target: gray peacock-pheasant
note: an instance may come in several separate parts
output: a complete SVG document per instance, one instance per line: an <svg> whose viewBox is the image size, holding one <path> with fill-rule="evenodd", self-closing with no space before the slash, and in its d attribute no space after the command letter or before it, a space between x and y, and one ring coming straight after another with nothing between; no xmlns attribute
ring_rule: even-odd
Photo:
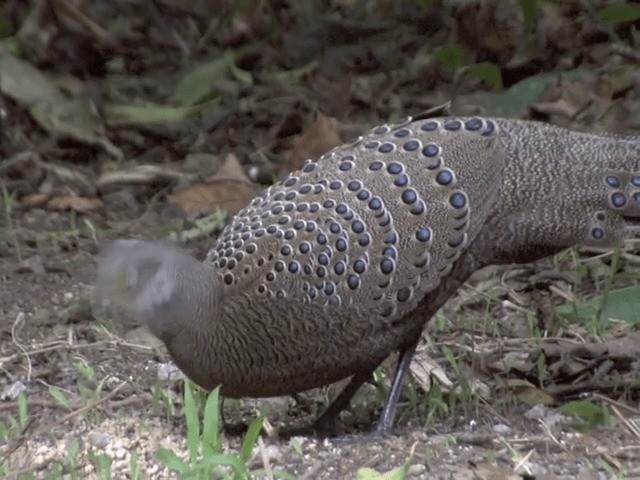
<svg viewBox="0 0 640 480"><path fill-rule="evenodd" d="M99 264L94 303L99 312L115 314L145 324L165 343L174 361L191 379L207 390L220 385L222 394L231 397L260 397L291 394L351 377L350 383L315 424L318 431L328 428L361 385L393 350L401 353L388 399L376 427L381 432L390 431L400 388L425 324L475 270L487 265L533 261L573 245L613 246L625 236L640 232L640 140L630 137L572 132L541 123L497 118L445 118L411 118L396 124L379 126L352 144L339 146L263 192L230 221L202 263L179 251L159 244L121 240L108 246Z"/></svg>

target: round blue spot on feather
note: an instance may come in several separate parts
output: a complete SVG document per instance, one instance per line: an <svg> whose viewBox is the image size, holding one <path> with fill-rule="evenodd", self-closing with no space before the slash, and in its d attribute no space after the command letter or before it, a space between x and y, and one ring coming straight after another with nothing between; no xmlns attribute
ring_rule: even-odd
<svg viewBox="0 0 640 480"><path fill-rule="evenodd" d="M356 275L351 274L347 279L347 284L349 288L353 290L357 289L360 285L360 278Z"/></svg>
<svg viewBox="0 0 640 480"><path fill-rule="evenodd" d="M366 264L363 260L359 259L354 262L353 267L354 271L359 274L363 274L366 269Z"/></svg>
<svg viewBox="0 0 640 480"><path fill-rule="evenodd" d="M380 143L381 142L376 141L366 142L365 147L367 149L375 149L379 147Z"/></svg>
<svg viewBox="0 0 640 480"><path fill-rule="evenodd" d="M622 192L614 192L610 197L612 203L614 207L619 208L621 208L625 206L627 202L626 197Z"/></svg>
<svg viewBox="0 0 640 480"><path fill-rule="evenodd" d="M343 239L341 238L337 240L335 244L336 250L342 252L346 251L347 247L347 242Z"/></svg>
<svg viewBox="0 0 640 480"><path fill-rule="evenodd" d="M345 273L346 269L346 266L344 262L340 261L334 265L334 270L337 275L341 275Z"/></svg>
<svg viewBox="0 0 640 480"><path fill-rule="evenodd" d="M383 168L383 163L379 161L374 161L369 165L369 169L373 171L377 171Z"/></svg>
<svg viewBox="0 0 640 480"><path fill-rule="evenodd" d="M342 215L347 212L348 208L345 204L338 204L336 207L336 212L341 215Z"/></svg>
<svg viewBox="0 0 640 480"><path fill-rule="evenodd" d="M452 131L456 131L460 129L462 125L460 121L458 120L452 120L445 122L444 127L447 130Z"/></svg>
<svg viewBox="0 0 640 480"><path fill-rule="evenodd" d="M412 152L418 150L420 146L420 143L416 140L409 140L403 145L403 149L406 151Z"/></svg>
<svg viewBox="0 0 640 480"><path fill-rule="evenodd" d="M394 269L394 265L395 265L393 260L389 258L384 258L380 263L380 268L383 274L388 274L392 273Z"/></svg>
<svg viewBox="0 0 640 480"><path fill-rule="evenodd" d="M329 209L329 208L333 208L335 205L335 201L331 199L328 199L323 202L323 207Z"/></svg>
<svg viewBox="0 0 640 480"><path fill-rule="evenodd" d="M327 266L329 263L329 258L327 254L325 253L320 253L322 254L318 255L318 262L320 265Z"/></svg>
<svg viewBox="0 0 640 480"><path fill-rule="evenodd" d="M605 178L605 182L611 187L618 188L620 185L620 180L617 176L611 175L607 175Z"/></svg>
<svg viewBox="0 0 640 480"><path fill-rule="evenodd" d="M364 233L363 235L359 237L358 242L360 246L364 247L368 246L371 242L371 239L368 233Z"/></svg>
<svg viewBox="0 0 640 480"><path fill-rule="evenodd" d="M406 174L401 174L395 178L393 182L395 186L401 187L405 186L408 182L408 178Z"/></svg>
<svg viewBox="0 0 640 480"><path fill-rule="evenodd" d="M482 122L480 119L476 118L471 118L465 122L465 128L470 131L475 131L479 130L482 126Z"/></svg>
<svg viewBox="0 0 640 480"><path fill-rule="evenodd" d="M392 152L395 148L394 144L388 142L383 144L378 148L378 152L385 154L388 153Z"/></svg>
<svg viewBox="0 0 640 480"><path fill-rule="evenodd" d="M401 288L397 293L397 300L400 302L405 302L410 299L411 294L411 290L408 288Z"/></svg>
<svg viewBox="0 0 640 480"><path fill-rule="evenodd" d="M412 204L416 202L417 200L417 194L415 190L412 189L408 189L403 192L401 196L402 200L405 204Z"/></svg>
<svg viewBox="0 0 640 480"><path fill-rule="evenodd" d="M431 238L432 233L430 228L426 227L421 227L416 233L416 237L418 241L423 242L428 242Z"/></svg>
<svg viewBox="0 0 640 480"><path fill-rule="evenodd" d="M429 157L433 157L439 154L439 148L436 144L432 143L429 143L423 147L422 152L423 155Z"/></svg>
<svg viewBox="0 0 640 480"><path fill-rule="evenodd" d="M463 193L459 192L456 192L450 196L449 201L450 203L453 207L458 209L463 208L466 206L466 197Z"/></svg>
<svg viewBox="0 0 640 480"><path fill-rule="evenodd" d="M329 188L332 190L338 190L342 188L342 182L338 181L333 181L329 184Z"/></svg>
<svg viewBox="0 0 640 480"><path fill-rule="evenodd" d="M300 266L298 262L294 261L292 261L291 263L290 261L288 268L289 272L293 273L297 273L299 270Z"/></svg>
<svg viewBox="0 0 640 480"><path fill-rule="evenodd" d="M382 209L382 202L379 198L375 197L371 199L369 203L369 207L373 210L379 210L381 207Z"/></svg>
<svg viewBox="0 0 640 480"><path fill-rule="evenodd" d="M453 181L453 173L448 170L441 170L436 177L436 182L444 186L451 184Z"/></svg>
<svg viewBox="0 0 640 480"><path fill-rule="evenodd" d="M391 174L398 174L402 172L403 168L401 164L397 162L391 162L387 167L387 172Z"/></svg>
<svg viewBox="0 0 640 480"><path fill-rule="evenodd" d="M394 132L393 135L398 138L402 138L408 136L410 133L411 132L407 129L405 127Z"/></svg>
<svg viewBox="0 0 640 480"><path fill-rule="evenodd" d="M386 247L383 251L383 255L387 257L389 257L393 259L396 259L397 256L397 252L395 248L393 247Z"/></svg>
<svg viewBox="0 0 640 480"><path fill-rule="evenodd" d="M635 187L640 187L640 176L633 176L630 181L632 185L637 186Z"/></svg>
<svg viewBox="0 0 640 480"><path fill-rule="evenodd" d="M308 173L312 172L315 168L315 163L309 163L303 168L303 172Z"/></svg>
<svg viewBox="0 0 640 480"><path fill-rule="evenodd" d="M421 130L429 132L437 130L438 126L438 123L434 121L430 121L425 123L421 126Z"/></svg>
<svg viewBox="0 0 640 480"><path fill-rule="evenodd" d="M604 236L604 231L602 228L598 227L595 227L591 229L591 235L594 239L599 240L601 240Z"/></svg>
<svg viewBox="0 0 640 480"><path fill-rule="evenodd" d="M298 179L295 177L291 177L285 181L284 186L287 187L293 186L297 181Z"/></svg>
<svg viewBox="0 0 640 480"><path fill-rule="evenodd" d="M312 186L310 185L305 185L299 189L299 193L302 194L307 194L312 190Z"/></svg>
<svg viewBox="0 0 640 480"><path fill-rule="evenodd" d="M356 191L362 188L362 186L361 182L357 180L353 180L348 183L348 190L352 191Z"/></svg>
<svg viewBox="0 0 640 480"><path fill-rule="evenodd" d="M410 211L413 215L421 215L425 210L426 209L425 204L421 199Z"/></svg>
<svg viewBox="0 0 640 480"><path fill-rule="evenodd" d="M343 161L339 166L339 170L344 171L349 171L353 167L353 163L348 161Z"/></svg>
<svg viewBox="0 0 640 480"><path fill-rule="evenodd" d="M365 226L363 222L359 220L357 220L352 223L352 230L356 233L360 234L360 233L364 232L365 228Z"/></svg>
<svg viewBox="0 0 640 480"><path fill-rule="evenodd" d="M370 196L370 195L369 191L365 190L360 190L356 196L358 199L363 201L368 199Z"/></svg>

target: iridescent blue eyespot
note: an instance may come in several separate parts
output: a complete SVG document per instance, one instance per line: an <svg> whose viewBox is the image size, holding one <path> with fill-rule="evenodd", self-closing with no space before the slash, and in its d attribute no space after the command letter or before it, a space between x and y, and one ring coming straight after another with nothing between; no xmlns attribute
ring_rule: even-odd
<svg viewBox="0 0 640 480"><path fill-rule="evenodd" d="M426 209L425 204L421 199L410 211L413 215L421 215L425 210Z"/></svg>
<svg viewBox="0 0 640 480"><path fill-rule="evenodd" d="M307 184L300 188L299 191L300 194L307 194L312 190L312 186Z"/></svg>
<svg viewBox="0 0 640 480"><path fill-rule="evenodd" d="M466 197L463 193L459 192L456 192L450 196L449 201L450 203L453 207L458 209L463 208L466 206Z"/></svg>
<svg viewBox="0 0 640 480"><path fill-rule="evenodd" d="M387 234L383 240L385 244L390 244L392 245L397 243L397 241L398 237L396 231L392 231L388 233Z"/></svg>
<svg viewBox="0 0 640 480"><path fill-rule="evenodd" d="M440 150L439 147L435 144L433 143L429 143L423 147L422 152L423 155L428 157L432 157L437 156Z"/></svg>
<svg viewBox="0 0 640 480"><path fill-rule="evenodd" d="M334 266L334 270L337 275L341 275L345 273L346 269L345 263L341 261L338 261Z"/></svg>
<svg viewBox="0 0 640 480"><path fill-rule="evenodd" d="M445 122L444 127L447 130L452 131L456 131L460 129L462 125L460 121L458 120L452 120Z"/></svg>
<svg viewBox="0 0 640 480"><path fill-rule="evenodd" d="M604 236L604 232L602 228L599 227L595 227L591 229L591 235L593 238L597 240L601 240Z"/></svg>
<svg viewBox="0 0 640 480"><path fill-rule="evenodd" d="M295 261L291 261L293 262L290 262L288 268L289 272L293 273L297 273L299 271L299 267L300 267L299 263Z"/></svg>
<svg viewBox="0 0 640 480"><path fill-rule="evenodd" d="M283 210L282 206L278 205L273 207L272 208L271 210L272 214L277 215L281 214Z"/></svg>
<svg viewBox="0 0 640 480"><path fill-rule="evenodd" d="M304 221L300 220L298 220L294 222L293 227L296 230L301 230L303 229L305 225Z"/></svg>
<svg viewBox="0 0 640 480"><path fill-rule="evenodd" d="M293 192L289 192L285 195L284 199L288 201L291 201L295 199L297 195L297 193L292 191Z"/></svg>
<svg viewBox="0 0 640 480"><path fill-rule="evenodd" d="M394 144L388 142L383 144L378 148L378 152L386 154L391 152L394 150L395 146Z"/></svg>
<svg viewBox="0 0 640 480"><path fill-rule="evenodd" d="M416 237L418 241L423 242L428 242L431 238L431 229L427 227L421 227L416 233Z"/></svg>
<svg viewBox="0 0 640 480"><path fill-rule="evenodd" d="M290 246L288 245L284 245L283 247L282 245L280 252L281 254L286 256L291 254L292 250Z"/></svg>
<svg viewBox="0 0 640 480"><path fill-rule="evenodd" d="M316 274L319 278L323 278L326 274L326 268L322 266L321 266L316 269Z"/></svg>
<svg viewBox="0 0 640 480"><path fill-rule="evenodd" d="M363 187L361 182L357 180L353 180L348 183L348 190L352 191L356 191Z"/></svg>
<svg viewBox="0 0 640 480"><path fill-rule="evenodd" d="M626 197L623 193L619 192L614 192L610 197L612 203L614 207L621 208L625 206L627 202Z"/></svg>
<svg viewBox="0 0 640 480"><path fill-rule="evenodd" d="M352 224L352 228L353 232L359 234L365 231L365 226L363 222L359 220L355 220Z"/></svg>
<svg viewBox="0 0 640 480"><path fill-rule="evenodd" d="M389 129L388 127L383 125L383 126L377 126L373 132L374 134L381 135L386 133L390 130Z"/></svg>
<svg viewBox="0 0 640 480"><path fill-rule="evenodd" d="M319 264L325 266L327 266L329 263L329 258L326 253L321 253L318 257L317 259Z"/></svg>
<svg viewBox="0 0 640 480"><path fill-rule="evenodd" d="M333 295L335 291L335 285L332 283L334 282L328 282L325 284L324 293L327 295Z"/></svg>
<svg viewBox="0 0 640 480"><path fill-rule="evenodd" d="M421 126L421 130L426 131L433 131L437 130L438 126L438 123L433 121L430 121L425 123Z"/></svg>
<svg viewBox="0 0 640 480"><path fill-rule="evenodd" d="M411 132L407 129L403 128L396 131L395 131L393 135L398 138L402 138L408 136L410 133Z"/></svg>
<svg viewBox="0 0 640 480"><path fill-rule="evenodd" d="M633 176L630 181L632 185L637 186L635 187L640 187L640 176Z"/></svg>
<svg viewBox="0 0 640 480"><path fill-rule="evenodd" d="M405 302L410 299L411 293L410 289L406 288L401 288L397 293L396 297L399 302Z"/></svg>
<svg viewBox="0 0 640 480"><path fill-rule="evenodd" d="M342 182L338 181L333 181L329 184L329 188L332 190L338 190L342 188Z"/></svg>
<svg viewBox="0 0 640 480"><path fill-rule="evenodd" d="M383 168L383 163L379 161L374 161L369 165L369 169L373 171L377 171Z"/></svg>
<svg viewBox="0 0 640 480"><path fill-rule="evenodd" d="M348 208L346 204L341 204L343 203L336 205L336 212L341 215L342 215L347 212Z"/></svg>
<svg viewBox="0 0 640 480"><path fill-rule="evenodd" d="M420 144L421 143L416 140L409 140L403 145L403 149L410 152L418 150L420 148Z"/></svg>
<svg viewBox="0 0 640 480"><path fill-rule="evenodd" d="M605 178L605 182L611 187L618 188L620 185L620 180L617 176L611 175L607 175Z"/></svg>
<svg viewBox="0 0 640 480"><path fill-rule="evenodd" d="M351 274L347 279L347 284L349 288L353 290L357 289L360 285L360 278L356 275Z"/></svg>
<svg viewBox="0 0 640 480"><path fill-rule="evenodd" d="M363 260L359 259L354 262L353 267L354 271L359 274L363 274L366 269L366 264Z"/></svg>
<svg viewBox="0 0 640 480"><path fill-rule="evenodd" d="M403 168L403 167L400 163L396 162L391 162L387 167L387 172L391 174L398 174L402 172Z"/></svg>
<svg viewBox="0 0 640 480"><path fill-rule="evenodd" d="M316 239L318 244L323 245L327 243L327 237L324 233L320 233L317 235L317 239Z"/></svg>
<svg viewBox="0 0 640 480"><path fill-rule="evenodd" d="M300 253L305 254L309 253L311 250L311 246L307 241L300 243L299 248Z"/></svg>
<svg viewBox="0 0 640 480"><path fill-rule="evenodd" d="M340 233L341 229L340 225L336 222L332 222L330 225L329 230L332 232L330 233L336 234Z"/></svg>
<svg viewBox="0 0 640 480"><path fill-rule="evenodd" d="M287 187L293 186L298 180L297 177L291 177L285 181L284 186Z"/></svg>
<svg viewBox="0 0 640 480"><path fill-rule="evenodd" d="M329 209L334 207L335 205L335 201L331 199L328 199L323 202L323 207Z"/></svg>
<svg viewBox="0 0 640 480"><path fill-rule="evenodd" d="M376 141L373 141L366 143L365 146L366 149L377 149L380 144L381 143Z"/></svg>
<svg viewBox="0 0 640 480"><path fill-rule="evenodd" d="M480 119L476 118L470 118L472 119L468 119L465 123L465 128L470 131L474 131L479 130L482 126L482 122Z"/></svg>
<svg viewBox="0 0 640 480"><path fill-rule="evenodd" d="M360 246L365 247L369 245L371 241L371 239L368 233L365 233L359 237L358 242Z"/></svg>
<svg viewBox="0 0 640 480"><path fill-rule="evenodd" d="M360 190L357 194L356 196L358 199L363 201L368 199L370 196L370 195L369 191L365 190Z"/></svg>
<svg viewBox="0 0 640 480"><path fill-rule="evenodd" d="M337 240L335 244L336 250L343 252L347 249L347 244L345 240L341 238Z"/></svg>
<svg viewBox="0 0 640 480"><path fill-rule="evenodd" d="M441 185L445 186L451 184L453 181L453 175L451 171L447 170L441 170L436 177L436 182Z"/></svg>
<svg viewBox="0 0 640 480"><path fill-rule="evenodd" d="M383 255L389 257L393 259L396 259L397 253L396 249L393 247L385 247L385 248L383 251Z"/></svg>
<svg viewBox="0 0 640 480"><path fill-rule="evenodd" d="M284 234L284 238L288 240L293 240L291 239L295 238L295 232L292 230L287 230Z"/></svg>
<svg viewBox="0 0 640 480"><path fill-rule="evenodd" d="M412 189L408 189L403 192L401 196L402 200L405 204L412 204L416 202L417 200L417 193Z"/></svg>
<svg viewBox="0 0 640 480"><path fill-rule="evenodd" d="M369 203L369 207L373 210L379 210L381 207L382 209L382 202L379 198L375 197L371 199Z"/></svg>
<svg viewBox="0 0 640 480"><path fill-rule="evenodd" d="M393 180L394 185L401 187L405 186L408 182L408 177L406 174L402 174L398 176Z"/></svg>
<svg viewBox="0 0 640 480"><path fill-rule="evenodd" d="M449 246L453 248L457 248L461 245L463 244L465 238L464 235L460 234L453 238L449 239L448 244Z"/></svg>
<svg viewBox="0 0 640 480"><path fill-rule="evenodd" d="M313 189L314 193L315 194L319 194L323 192L324 191L324 187L325 186L317 184L319 185L315 185Z"/></svg>
<svg viewBox="0 0 640 480"><path fill-rule="evenodd" d="M394 261L388 258L384 258L380 263L380 268L383 274L389 274L393 272L394 268Z"/></svg>
<svg viewBox="0 0 640 480"><path fill-rule="evenodd" d="M308 173L312 172L315 168L315 163L309 163L303 168L303 172Z"/></svg>
<svg viewBox="0 0 640 480"><path fill-rule="evenodd" d="M339 166L339 170L344 171L348 171L353 167L353 163L348 161L343 161Z"/></svg>

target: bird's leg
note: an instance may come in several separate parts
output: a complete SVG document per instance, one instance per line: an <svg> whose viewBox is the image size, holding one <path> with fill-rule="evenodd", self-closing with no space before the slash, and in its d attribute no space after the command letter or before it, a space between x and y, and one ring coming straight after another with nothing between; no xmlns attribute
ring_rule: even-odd
<svg viewBox="0 0 640 480"><path fill-rule="evenodd" d="M318 433L330 433L335 430L335 424L340 412L349 406L349 402L362 385L371 378L373 374L373 370L367 370L354 374L349 382L332 403L316 420L313 425L314 431Z"/></svg>
<svg viewBox="0 0 640 480"><path fill-rule="evenodd" d="M384 407L376 425L375 433L380 434L386 434L390 433L394 419L398 400L406 374L412 361L418 342L413 343L413 344L401 351L392 381L390 390Z"/></svg>

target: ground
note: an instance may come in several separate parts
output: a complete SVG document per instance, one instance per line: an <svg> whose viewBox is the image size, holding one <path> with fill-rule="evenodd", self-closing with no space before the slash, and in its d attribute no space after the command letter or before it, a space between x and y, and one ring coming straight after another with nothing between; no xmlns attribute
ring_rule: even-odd
<svg viewBox="0 0 640 480"><path fill-rule="evenodd" d="M607 10L610 2L595 2L590 6L538 2L533 18L524 1L461 2L461 6L421 6L421 2L264 2L252 9L221 1L219 11L200 1L188 7L161 1L148 10L132 2L88 2L83 8L62 2L9 2L0 22L0 271L0 476L23 478L177 478L157 456L162 446L184 459L188 456L187 404L183 379L158 341L140 328L94 319L88 304L100 242L116 238L171 239L201 259L226 220L263 187L302 163L380 123L451 101L453 114L487 114L536 119L585 131L640 132L634 5ZM373 384L364 386L340 420L345 434L326 439L310 436L279 438L281 428L309 423L339 391L340 384L289 398L224 401L226 424L249 423L262 411L266 417L263 434L245 461L255 478L373 478L406 464L393 478L484 478L566 479L640 478L640 412L637 407L640 346L638 331L640 241L628 238L618 250L572 249L531 265L490 267L477 273L429 324L402 396L394 434L384 437L369 434L383 403L393 358L378 371ZM238 457L244 436L226 431L221 449Z"/></svg>

